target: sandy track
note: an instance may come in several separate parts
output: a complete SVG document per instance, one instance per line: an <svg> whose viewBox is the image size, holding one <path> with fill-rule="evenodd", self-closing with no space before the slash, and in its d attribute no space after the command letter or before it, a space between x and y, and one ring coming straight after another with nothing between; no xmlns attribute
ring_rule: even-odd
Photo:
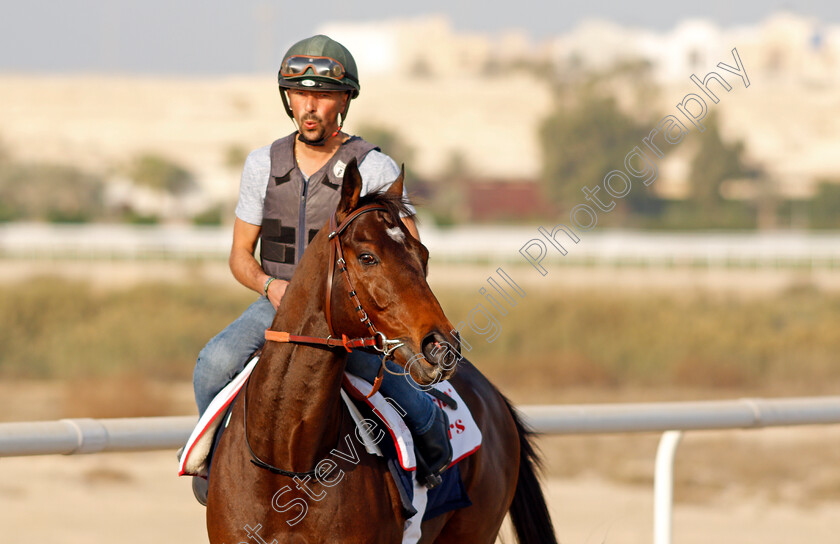
<svg viewBox="0 0 840 544"><path fill-rule="evenodd" d="M70 457L54 456L0 459L0 522L4 542L15 544L45 543L68 544L176 542L184 544L205 543L204 509L192 499L188 479L175 477L176 463L172 451L129 454L106 454ZM745 544L835 543L840 533L840 503L828 502L807 506L780 503L760 496L745 497L724 495L714 502L702 505L678 504L675 511L675 542L682 544ZM611 484L593 475L566 480L552 479L547 486L553 516L561 541L568 544L598 544L605 542L628 544L649 544L652 540L652 491L649 487Z"/></svg>

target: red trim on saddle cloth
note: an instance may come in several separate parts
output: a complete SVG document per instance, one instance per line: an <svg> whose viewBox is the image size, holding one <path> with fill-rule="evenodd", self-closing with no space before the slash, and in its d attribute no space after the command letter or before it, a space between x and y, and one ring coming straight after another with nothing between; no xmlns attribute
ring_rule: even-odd
<svg viewBox="0 0 840 544"><path fill-rule="evenodd" d="M253 357L245 367L212 401L198 422L187 442L179 462L179 476L192 475L207 477L207 459L209 455L216 429L222 424L220 416L224 414L228 407L244 384L257 362L259 357Z"/></svg>
<svg viewBox="0 0 840 544"><path fill-rule="evenodd" d="M215 397L191 434L179 463L179 476L188 475L207 476L207 460L216 430L223 422L221 417L242 387L259 359L255 357L248 364L242 372ZM345 372L343 383L344 389L357 399L364 400L379 417L385 422L395 446L400 464L407 471L416 470L413 442L410 432L395 408L379 392L371 398L364 398L372 388L371 384L355 376ZM448 381L433 386L437 389L453 397L458 406L457 411L445 406L450 422L450 437L453 447L453 465L478 450L481 444L481 433L474 421L466 405ZM431 399L440 406L440 400Z"/></svg>
<svg viewBox="0 0 840 544"><path fill-rule="evenodd" d="M402 468L410 472L416 469L414 455L413 442L410 432L395 408L389 403L381 393L369 398L364 398L371 386L368 382L345 372L344 389L355 398L364 401L385 423L394 442ZM467 406L455 389L448 381L432 385L436 389L450 396L456 401L458 408L454 410L430 395L431 400L445 411L450 421L450 439L453 449L453 459L450 466L474 453L481 447L482 435Z"/></svg>

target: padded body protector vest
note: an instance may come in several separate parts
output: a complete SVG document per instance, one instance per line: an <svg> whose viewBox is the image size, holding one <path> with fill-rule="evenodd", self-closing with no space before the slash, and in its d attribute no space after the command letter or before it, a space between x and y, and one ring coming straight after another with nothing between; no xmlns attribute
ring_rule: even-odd
<svg viewBox="0 0 840 544"><path fill-rule="evenodd" d="M290 281L303 252L317 232L322 228L339 203L345 166L354 156L359 164L367 153L378 148L356 136L352 136L342 144L326 164L306 181L296 163L294 148L296 132L274 142L270 149L270 177L265 195L260 239L261 243L260 256L263 270L269 275Z"/></svg>

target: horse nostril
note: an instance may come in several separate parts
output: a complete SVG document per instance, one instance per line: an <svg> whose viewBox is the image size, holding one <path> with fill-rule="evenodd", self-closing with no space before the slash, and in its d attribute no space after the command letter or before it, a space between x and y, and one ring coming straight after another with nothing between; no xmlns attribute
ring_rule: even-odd
<svg viewBox="0 0 840 544"><path fill-rule="evenodd" d="M454 345L452 346L459 356L461 355L461 342L460 333L457 331L453 331L453 333Z"/></svg>
<svg viewBox="0 0 840 544"><path fill-rule="evenodd" d="M459 346L453 346L448 342L444 336L437 332L432 332L425 337L421 347L423 354L429 363L433 365L443 366L448 370L460 357L459 350Z"/></svg>
<svg viewBox="0 0 840 544"><path fill-rule="evenodd" d="M426 359L431 364L437 364L438 359L440 358L441 347L440 341L435 333L429 333L423 340L421 347L422 352Z"/></svg>

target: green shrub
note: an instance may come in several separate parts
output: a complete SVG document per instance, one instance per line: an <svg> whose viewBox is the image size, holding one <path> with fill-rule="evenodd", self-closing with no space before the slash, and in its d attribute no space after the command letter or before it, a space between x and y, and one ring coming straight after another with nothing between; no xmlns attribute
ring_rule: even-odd
<svg viewBox="0 0 840 544"><path fill-rule="evenodd" d="M177 163L163 156L152 153L145 153L135 158L129 167L128 172L129 177L137 184L176 195L182 194L187 192L195 187L195 182L193 174Z"/></svg>
<svg viewBox="0 0 840 544"><path fill-rule="evenodd" d="M97 176L74 167L45 163L10 163L0 169L0 220L29 220L59 222L86 222L103 217L105 213L103 198L104 186L103 181Z"/></svg>
<svg viewBox="0 0 840 544"><path fill-rule="evenodd" d="M837 386L836 353L840 352L840 296L801 289L763 298L742 299L704 294L684 295L556 290L541 292L532 290L500 320L502 334L490 344L468 328L461 331L473 349L463 353L493 380L507 388L525 387L538 391L555 391L579 385L613 388L624 386L653 386L738 389L738 394L755 394L768 389L825 394ZM198 351L214 335L237 317L254 299L254 294L231 283L230 288L210 288L202 283L179 285L147 284L120 291L102 292L87 284L59 281L54 278L33 278L24 284L0 286L0 378L63 378L129 375L189 380ZM469 312L482 298L448 288L437 293L446 314L453 323L466 320Z"/></svg>

